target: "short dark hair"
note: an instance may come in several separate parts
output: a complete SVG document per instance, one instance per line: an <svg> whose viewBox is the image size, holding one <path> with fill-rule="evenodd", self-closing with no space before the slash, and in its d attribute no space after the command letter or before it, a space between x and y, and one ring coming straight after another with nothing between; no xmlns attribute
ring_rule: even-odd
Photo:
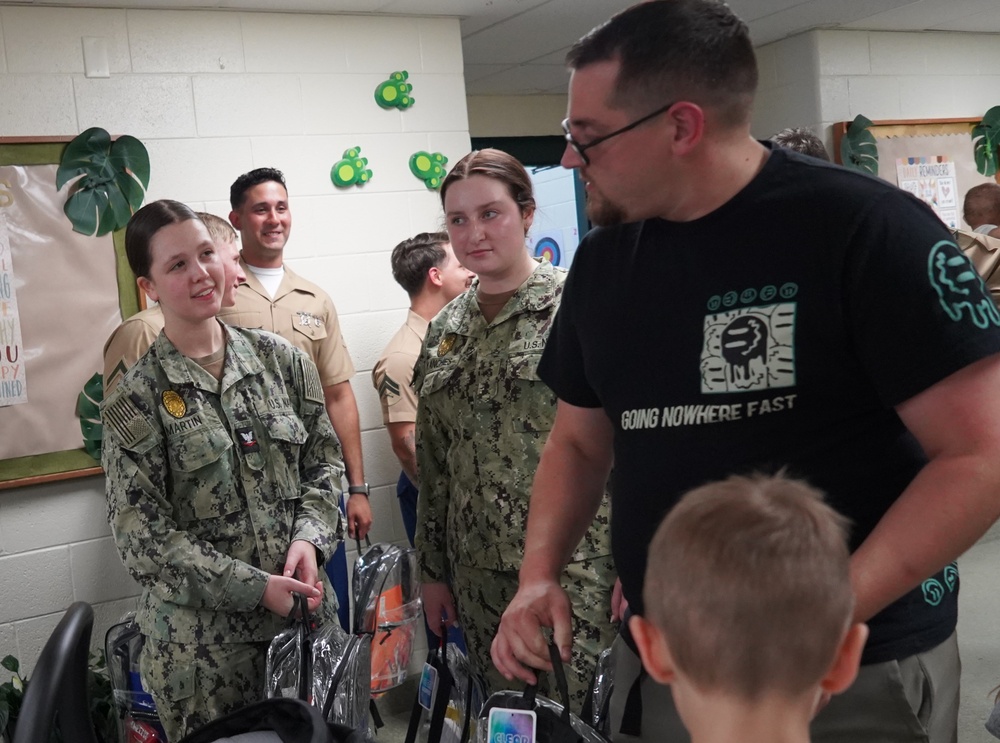
<svg viewBox="0 0 1000 743"><path fill-rule="evenodd" d="M714 107L719 113L719 122L726 127L749 122L758 78L757 65L747 26L724 3L713 0L648 0L620 12L579 40L566 55L567 66L576 70L598 62L617 60L620 65L614 93L609 105L639 112L672 102L683 100Z"/></svg>
<svg viewBox="0 0 1000 743"><path fill-rule="evenodd" d="M771 137L770 141L783 148L789 149L821 160L830 161L829 155L821 139L813 132L807 128L789 127L778 132Z"/></svg>
<svg viewBox="0 0 1000 743"><path fill-rule="evenodd" d="M230 190L230 200L231 208L236 212L243 204L248 190L261 183L272 181L279 183L287 191L287 186L283 172L274 168L265 167L252 170L239 176L233 183Z"/></svg>
<svg viewBox="0 0 1000 743"><path fill-rule="evenodd" d="M519 207L522 215L529 211L534 211L536 207L531 178L522 164L513 156L499 149L487 148L482 150L474 150L457 162L441 183L440 192L442 206L444 205L446 193L452 184L475 175L482 175L502 182L507 188L512 198Z"/></svg>
<svg viewBox="0 0 1000 743"><path fill-rule="evenodd" d="M164 199L152 202L144 206L134 213L127 224L125 235L125 249L130 268L135 276L148 278L151 264L150 253L150 242L154 235L165 226L190 220L200 220L195 212L185 204L176 201Z"/></svg>
<svg viewBox="0 0 1000 743"><path fill-rule="evenodd" d="M440 267L445 261L447 254L443 246L449 243L449 235L445 232L428 233L424 232L402 241L391 252L391 264L393 277L410 297L417 295L423 287L429 270L434 267Z"/></svg>
<svg viewBox="0 0 1000 743"><path fill-rule="evenodd" d="M1000 184L988 182L973 187L966 193L963 206L963 215L965 220L974 229L983 224L995 224L1000 225Z"/></svg>

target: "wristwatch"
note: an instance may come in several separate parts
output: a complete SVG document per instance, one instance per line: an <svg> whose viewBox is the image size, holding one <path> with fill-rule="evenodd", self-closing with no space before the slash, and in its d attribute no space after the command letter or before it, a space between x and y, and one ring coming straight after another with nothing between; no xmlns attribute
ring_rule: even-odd
<svg viewBox="0 0 1000 743"><path fill-rule="evenodd" d="M363 494L366 498L370 497L370 488L367 482L360 485L352 485L348 487L348 492L350 495L359 494Z"/></svg>

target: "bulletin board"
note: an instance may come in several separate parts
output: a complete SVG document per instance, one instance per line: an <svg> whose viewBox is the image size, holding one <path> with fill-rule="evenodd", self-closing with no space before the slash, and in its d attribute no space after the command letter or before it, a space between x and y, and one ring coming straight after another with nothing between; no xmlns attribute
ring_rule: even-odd
<svg viewBox="0 0 1000 743"><path fill-rule="evenodd" d="M100 237L77 234L63 211L69 188L55 189L57 167L68 140L0 138L0 490L43 482L100 474L100 464L84 450L76 399L92 375L103 370L103 345L119 322L139 310L138 291L124 255L124 229Z"/></svg>
<svg viewBox="0 0 1000 743"><path fill-rule="evenodd" d="M874 121L869 130L875 138L878 152L878 176L891 183L910 191L930 204L950 228L969 228L962 219L962 204L967 191L977 184L994 181L991 177L981 175L976 168L971 131L980 122L979 118L957 118L951 119L901 120ZM833 126L835 162L841 163L840 144L850 122L839 122ZM941 173L941 178L920 177L931 173Z"/></svg>

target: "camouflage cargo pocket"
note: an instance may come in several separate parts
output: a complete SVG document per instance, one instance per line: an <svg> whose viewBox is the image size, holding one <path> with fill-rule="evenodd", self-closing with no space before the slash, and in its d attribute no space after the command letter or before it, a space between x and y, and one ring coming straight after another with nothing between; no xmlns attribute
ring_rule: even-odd
<svg viewBox="0 0 1000 743"><path fill-rule="evenodd" d="M555 415L557 398L550 388L538 376L538 365L541 358L541 353L528 353L526 354L513 354L508 358L505 377L503 383L511 414L510 419L513 432L521 433L547 432L551 430Z"/></svg>

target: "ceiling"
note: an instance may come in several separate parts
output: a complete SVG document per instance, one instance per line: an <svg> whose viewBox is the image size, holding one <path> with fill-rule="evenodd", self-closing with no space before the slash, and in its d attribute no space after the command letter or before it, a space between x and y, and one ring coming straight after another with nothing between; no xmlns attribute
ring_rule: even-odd
<svg viewBox="0 0 1000 743"><path fill-rule="evenodd" d="M568 77L562 62L568 47L584 33L631 3L611 0L280 0L65 0L0 0L0 4L90 7L193 8L320 13L346 12L460 17L463 41L466 87L469 95L503 95L565 93ZM728 0L731 7L748 23L755 46L765 44L814 28L841 28L861 30L907 31L1000 32L1000 3L995 0Z"/></svg>

